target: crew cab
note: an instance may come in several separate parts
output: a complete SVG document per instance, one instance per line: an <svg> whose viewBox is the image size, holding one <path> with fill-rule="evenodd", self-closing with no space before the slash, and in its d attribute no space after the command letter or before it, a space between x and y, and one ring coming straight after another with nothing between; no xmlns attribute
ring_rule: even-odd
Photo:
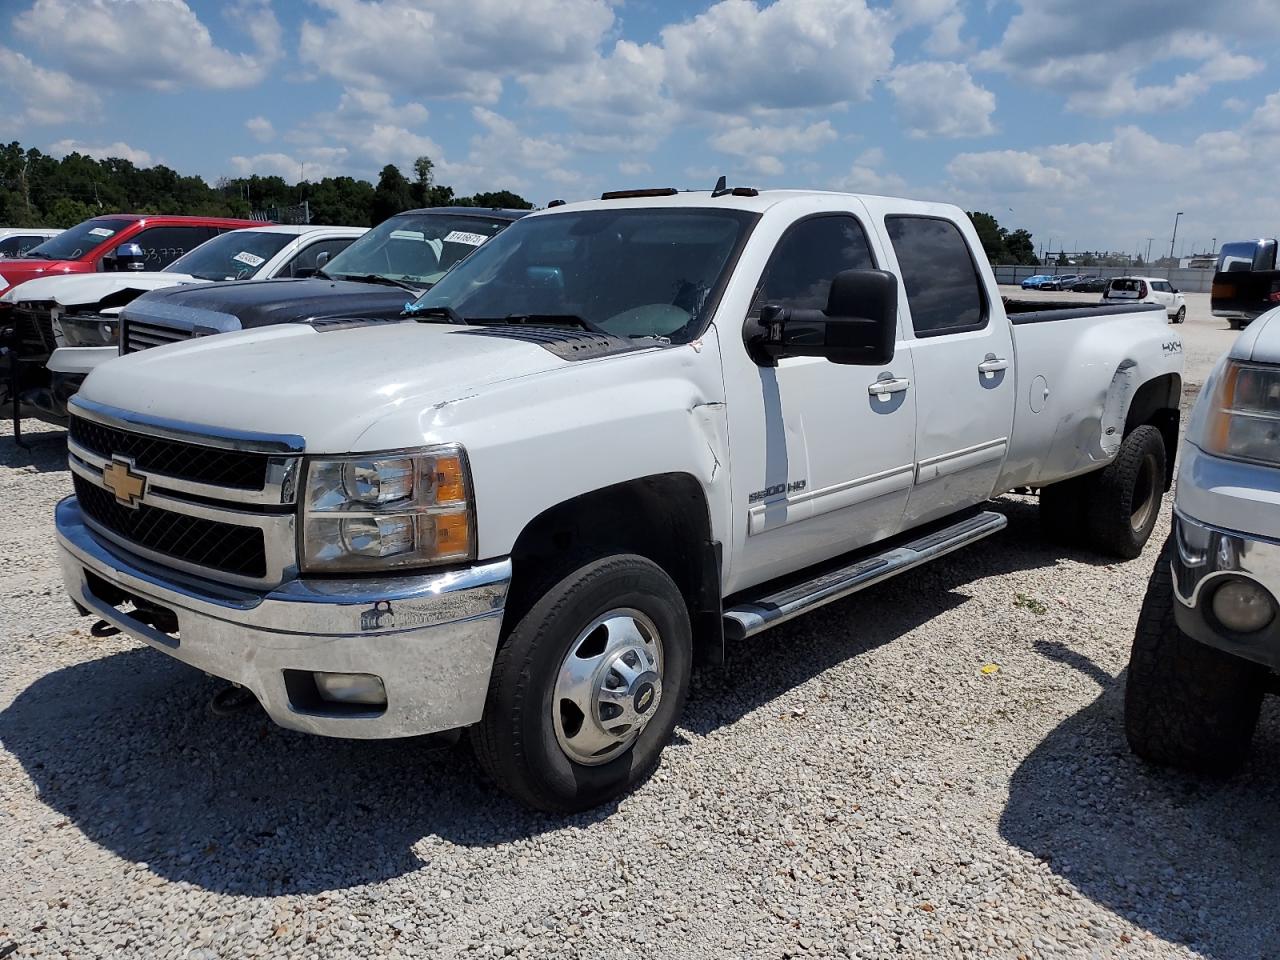
<svg viewBox="0 0 1280 960"><path fill-rule="evenodd" d="M1126 730L1132 750L1151 761L1200 773L1228 775L1245 761L1265 693L1280 692L1280 431L1280 308L1261 315L1240 335L1206 380L1189 418L1178 475L1172 532L1153 571L1135 634L1127 677Z"/></svg>
<svg viewBox="0 0 1280 960"><path fill-rule="evenodd" d="M158 216L131 214L116 214L89 219L27 250L25 257L4 260L0 267L0 294L22 282L44 275L132 270L160 270L188 251L224 231L261 224L250 220L180 216Z"/></svg>
<svg viewBox="0 0 1280 960"><path fill-rule="evenodd" d="M1176 324L1184 323L1186 315L1186 307L1185 296L1167 280L1159 278L1131 276L1112 279L1106 286L1102 298L1102 303L1144 303L1157 304L1164 309L1169 320Z"/></svg>
<svg viewBox="0 0 1280 960"><path fill-rule="evenodd" d="M528 215L458 264L393 322L347 318L230 334L142 351L97 368L70 403L69 450L75 493L55 509L65 584L79 610L184 662L248 689L279 725L327 736L385 739L468 727L478 756L497 784L538 809L563 812L600 804L641 782L655 766L681 712L695 656L717 662L734 643L998 532L1007 519L986 500L1013 489L1039 489L1047 529L1082 533L1095 549L1132 559L1148 539L1172 469L1181 389L1181 348L1158 307L1003 302L970 218L955 205L819 192L720 188L709 192L625 191Z"/></svg>
<svg viewBox="0 0 1280 960"><path fill-rule="evenodd" d="M54 424L66 424L66 400L75 392L89 371L119 352L118 320L121 308L144 292L161 288L246 279L313 276L328 259L345 249L368 229L360 227L264 225L230 231L205 242L161 270L42 276L10 288L0 298L0 303L12 303L23 317L36 319L29 326L42 334L44 351L30 350L22 357L27 364L20 386L19 401L27 414ZM36 361L47 357L45 372Z"/></svg>
<svg viewBox="0 0 1280 960"><path fill-rule="evenodd" d="M412 210L388 218L319 269L312 278L283 281L247 281L210 288L179 288L153 292L137 299L122 311L121 353L129 353L188 338L285 323L308 322L354 316L369 319L398 317L407 302L420 295L457 263L529 211L458 207Z"/></svg>
<svg viewBox="0 0 1280 960"><path fill-rule="evenodd" d="M1277 241L1272 238L1223 244L1219 255L1211 292L1211 309L1214 316L1227 319L1232 330L1241 330L1256 318L1280 304L1280 272L1277 268Z"/></svg>

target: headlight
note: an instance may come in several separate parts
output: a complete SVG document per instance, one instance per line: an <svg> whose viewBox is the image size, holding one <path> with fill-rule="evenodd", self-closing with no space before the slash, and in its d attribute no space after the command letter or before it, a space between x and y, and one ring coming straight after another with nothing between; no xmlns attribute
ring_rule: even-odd
<svg viewBox="0 0 1280 960"><path fill-rule="evenodd" d="M319 458L308 461L303 504L300 565L308 572L368 572L473 559L474 553L474 527L469 473L464 450L458 445L440 445L419 452L375 454L340 458Z"/></svg>
<svg viewBox="0 0 1280 960"><path fill-rule="evenodd" d="M89 314L72 315L64 313L59 319L65 340L69 346L112 346L117 343L119 325L115 318Z"/></svg>
<svg viewBox="0 0 1280 960"><path fill-rule="evenodd" d="M1215 393L1213 406L1209 414L1204 445L1206 452L1229 458L1280 465L1280 367L1231 361L1226 366Z"/></svg>

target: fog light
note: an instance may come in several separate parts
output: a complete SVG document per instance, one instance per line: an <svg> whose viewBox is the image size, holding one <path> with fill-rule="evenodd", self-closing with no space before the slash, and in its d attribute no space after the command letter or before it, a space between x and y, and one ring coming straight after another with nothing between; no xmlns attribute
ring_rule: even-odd
<svg viewBox="0 0 1280 960"><path fill-rule="evenodd" d="M1214 592L1212 599L1212 610L1218 621L1228 629L1241 633L1253 633L1266 627L1273 619L1275 614L1274 603L1267 590L1252 581L1236 579L1225 583Z"/></svg>
<svg viewBox="0 0 1280 960"><path fill-rule="evenodd" d="M313 676L317 690L322 699L333 702L385 706L387 701L384 684L381 678L374 675L355 673L337 673L315 672Z"/></svg>

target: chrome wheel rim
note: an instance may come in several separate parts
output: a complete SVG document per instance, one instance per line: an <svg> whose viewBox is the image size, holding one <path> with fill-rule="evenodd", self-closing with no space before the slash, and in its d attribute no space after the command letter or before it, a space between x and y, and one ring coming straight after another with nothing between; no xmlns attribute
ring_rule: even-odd
<svg viewBox="0 0 1280 960"><path fill-rule="evenodd" d="M590 767L605 763L626 752L656 713L662 694L663 651L660 635L652 620L638 610L624 608L610 611L593 620L570 645L557 673L551 704L552 719L558 744L569 760Z"/></svg>
<svg viewBox="0 0 1280 960"><path fill-rule="evenodd" d="M1130 520L1131 528L1136 534L1141 532L1156 509L1159 499L1159 488L1156 478L1156 461L1153 455L1148 454L1144 457L1136 478L1131 516Z"/></svg>

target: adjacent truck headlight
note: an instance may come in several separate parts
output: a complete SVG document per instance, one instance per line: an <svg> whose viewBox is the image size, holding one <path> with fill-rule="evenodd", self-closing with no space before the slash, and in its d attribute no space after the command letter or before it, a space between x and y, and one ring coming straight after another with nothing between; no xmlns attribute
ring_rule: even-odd
<svg viewBox="0 0 1280 960"><path fill-rule="evenodd" d="M409 453L398 452L338 458L319 458L308 461L303 508L300 561L305 572L369 572L466 560L474 557L474 526L469 473L464 450L458 445L440 445Z"/></svg>
<svg viewBox="0 0 1280 960"><path fill-rule="evenodd" d="M115 346L118 341L118 320L113 317L108 317L92 314L64 314L59 319L65 340L69 346L90 346L94 347Z"/></svg>
<svg viewBox="0 0 1280 960"><path fill-rule="evenodd" d="M1268 464L1280 464L1280 366L1265 365L1230 361L1224 369L1208 419L1204 448L1209 453L1229 458Z"/></svg>

